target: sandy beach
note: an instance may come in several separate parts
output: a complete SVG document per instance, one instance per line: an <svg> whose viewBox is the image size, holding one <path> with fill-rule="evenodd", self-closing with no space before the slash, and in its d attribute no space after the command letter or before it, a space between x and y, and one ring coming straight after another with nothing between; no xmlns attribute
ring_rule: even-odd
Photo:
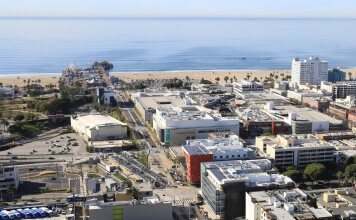
<svg viewBox="0 0 356 220"><path fill-rule="evenodd" d="M226 76L235 80L239 81L244 78L246 78L247 72L251 75L250 79L254 79L256 77L260 80L270 76L270 73L272 73L279 76L277 80L281 80L285 76L290 75L290 70L208 70L204 71L167 71L161 72L157 71L153 72L112 72L111 75L114 75L127 82L134 80L159 79L171 79L175 77L177 78L184 79L188 76L190 80L199 80L203 78L215 82L215 80L218 76L220 79L219 83L225 83L224 78ZM22 86L26 85L28 80L31 80L31 83L40 80L39 84L43 86L51 84L58 85L58 81L60 77L60 74L56 75L52 74L44 74L42 75L38 74L34 75L28 74L30 75L6 75L0 76L0 83L3 83L3 85ZM343 69L346 73L351 72L353 77L356 77L356 69ZM345 76L348 78L348 75Z"/></svg>

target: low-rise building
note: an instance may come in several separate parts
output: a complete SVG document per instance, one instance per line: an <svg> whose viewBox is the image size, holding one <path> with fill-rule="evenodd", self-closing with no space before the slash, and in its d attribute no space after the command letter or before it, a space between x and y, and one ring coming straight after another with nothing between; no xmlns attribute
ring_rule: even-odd
<svg viewBox="0 0 356 220"><path fill-rule="evenodd" d="M233 90L236 95L242 95L246 92L259 92L264 91L264 89L263 85L259 83L254 81L243 80L242 79L240 83L236 82L232 84L233 86Z"/></svg>
<svg viewBox="0 0 356 220"><path fill-rule="evenodd" d="M292 91L291 90L287 92L287 97L293 100L295 100L299 102L302 102L304 98L322 98L325 96L320 92L315 92L311 90L302 90L301 89Z"/></svg>
<svg viewBox="0 0 356 220"><path fill-rule="evenodd" d="M312 109L303 106L287 105L281 105L277 106L273 105L269 105L271 106L267 109L268 113L276 117L291 126L293 134L304 134L320 132L325 131L332 131L343 130L345 126L342 120L336 119Z"/></svg>
<svg viewBox="0 0 356 220"><path fill-rule="evenodd" d="M334 156L334 146L328 142L318 139L315 135L307 134L301 135L282 135L262 137L256 137L256 147L261 151L267 154L270 158L274 160L275 166L279 167L283 167L294 166L298 168L302 168L306 166L311 163L320 163L333 162Z"/></svg>
<svg viewBox="0 0 356 220"><path fill-rule="evenodd" d="M346 122L349 128L356 127L356 99L354 95L350 95L352 96L347 96L347 98L345 99L338 99L334 102L331 103L329 107L329 113L333 116Z"/></svg>
<svg viewBox="0 0 356 220"><path fill-rule="evenodd" d="M213 115L196 106L183 106L185 107L163 108L164 107L157 108L156 112L153 117L153 127L157 136L159 141L167 145L180 145L185 144L186 140L207 138L209 133L231 132L235 134L239 134L239 119L235 117L222 117L218 115Z"/></svg>
<svg viewBox="0 0 356 220"><path fill-rule="evenodd" d="M245 216L245 193L249 191L254 191L278 188L289 188L294 187L294 182L288 177L273 173L272 163L267 159L262 159L258 160L241 160L225 161L202 163L201 166L201 182L202 196L206 202L216 215L219 215L221 219L233 219Z"/></svg>
<svg viewBox="0 0 356 220"><path fill-rule="evenodd" d="M103 87L97 87L97 98L98 104L103 105L109 105L114 106L116 105L115 92L110 89Z"/></svg>
<svg viewBox="0 0 356 220"><path fill-rule="evenodd" d="M329 108L330 103L330 99L322 97L305 97L303 98L302 99L302 104L304 104L304 105L317 110L321 112L327 112L327 111Z"/></svg>
<svg viewBox="0 0 356 220"><path fill-rule="evenodd" d="M167 202L161 202L155 197L147 197L140 201L136 202L126 201L106 202L108 203L100 202L86 202L85 207L85 211L87 214L89 220L105 219L106 220L139 220L156 219L169 220L173 219L172 210L172 204Z"/></svg>
<svg viewBox="0 0 356 220"><path fill-rule="evenodd" d="M99 114L91 114L87 115L77 115L71 117L71 125L74 130L87 141L95 141L110 140L114 140L123 139L127 137L127 124L115 119L110 116L103 115Z"/></svg>
<svg viewBox="0 0 356 220"><path fill-rule="evenodd" d="M330 212L333 215L334 219L338 219L349 220L356 218L356 192L354 188L338 188L336 189L323 189L319 190L305 191L309 199L316 201L316 206L319 208L323 208Z"/></svg>
<svg viewBox="0 0 356 220"><path fill-rule="evenodd" d="M135 107L136 110L143 120L148 121L152 121L153 114L155 114L157 108L162 107L170 108L177 107L185 106L185 103L183 99L178 95L168 95L166 96L147 96L137 97L134 99Z"/></svg>
<svg viewBox="0 0 356 220"><path fill-rule="evenodd" d="M290 127L283 120L273 116L266 111L266 107L272 104L268 103L265 105L251 105L248 107L244 107L236 108L236 113L242 122L243 126L240 130L242 132L246 132L248 137L255 137L260 135L273 134L271 135L290 133Z"/></svg>
<svg viewBox="0 0 356 220"><path fill-rule="evenodd" d="M352 95L356 95L356 81L343 81L339 82L332 83L328 82L322 82L321 85L320 89L329 93L331 93L334 98L345 98L348 96Z"/></svg>
<svg viewBox="0 0 356 220"><path fill-rule="evenodd" d="M202 93L223 93L228 92L225 87L220 84L192 84L191 86L191 90L194 91Z"/></svg>
<svg viewBox="0 0 356 220"><path fill-rule="evenodd" d="M220 161L225 160L248 159L254 158L254 151L250 148L244 147L244 145L240 138L236 135L231 135L228 137L215 137L207 139L188 140L184 146L183 144L183 154L186 159L187 173L187 177L188 181L192 184L200 184L200 164L204 162Z"/></svg>
<svg viewBox="0 0 356 220"><path fill-rule="evenodd" d="M2 166L0 163L0 191L4 191L7 190L8 187L13 187L17 189L19 185L19 180L18 173L15 167L13 166Z"/></svg>
<svg viewBox="0 0 356 220"><path fill-rule="evenodd" d="M307 204L307 196L304 192L299 189L294 189L290 190L279 190L269 191L247 192L246 195L246 220L297 220L311 220L320 219L329 220L333 219L333 215L323 208L317 208L312 207Z"/></svg>

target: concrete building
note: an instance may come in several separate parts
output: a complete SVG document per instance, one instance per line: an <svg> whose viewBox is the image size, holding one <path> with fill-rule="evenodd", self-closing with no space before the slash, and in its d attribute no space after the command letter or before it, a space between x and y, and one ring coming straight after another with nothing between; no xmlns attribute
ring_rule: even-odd
<svg viewBox="0 0 356 220"><path fill-rule="evenodd" d="M330 99L326 98L315 97L306 97L302 98L302 104L304 104L304 105L319 111L322 112L327 112L327 111L329 108L330 103Z"/></svg>
<svg viewBox="0 0 356 220"><path fill-rule="evenodd" d="M5 96L14 96L15 92L16 91L12 88L8 87L0 87L0 94L4 95Z"/></svg>
<svg viewBox="0 0 356 220"><path fill-rule="evenodd" d="M291 190L278 190L270 191L248 192L246 194L246 219L249 220L311 220L320 219L329 220L333 219L333 215L323 208L316 208L312 207L307 204L307 196L304 192L299 189L293 189Z"/></svg>
<svg viewBox="0 0 356 220"><path fill-rule="evenodd" d="M292 134L304 134L320 132L326 131L330 131L343 130L345 126L344 125L343 121L333 118L327 115L314 110L303 106L287 105L283 105L275 106L271 103L267 109L266 109L268 113L290 125L292 129Z"/></svg>
<svg viewBox="0 0 356 220"><path fill-rule="evenodd" d="M241 82L237 83L238 82L231 84L233 85L233 89L234 93L238 96L242 95L246 92L260 92L264 91L264 88L262 84L252 81L245 80L241 80Z"/></svg>
<svg viewBox="0 0 356 220"><path fill-rule="evenodd" d="M180 96L176 95L171 95L169 96L148 96L138 97L134 99L135 107L136 110L143 120L148 121L152 121L153 114L155 114L156 113L156 109L160 107L164 107L169 108L186 106L184 101Z"/></svg>
<svg viewBox="0 0 356 220"><path fill-rule="evenodd" d="M327 81L328 77L328 62L326 61L321 60L317 57L310 57L309 59L305 60L298 58L293 59L292 64L291 76L292 75L291 81L296 83L299 84L312 84L316 85L320 84L321 81Z"/></svg>
<svg viewBox="0 0 356 220"><path fill-rule="evenodd" d="M350 95L352 96L347 96L347 98L345 99L338 99L334 102L331 103L329 107L329 113L333 116L346 122L349 128L356 127L356 99L354 95Z"/></svg>
<svg viewBox="0 0 356 220"><path fill-rule="evenodd" d="M154 219L171 220L173 219L172 210L172 204L160 202L156 197L147 197L143 200L135 203L130 201L130 202L121 201L104 203L105 202L100 202L92 203L86 202L85 212L86 212L89 220L96 220L100 219L107 220L141 220Z"/></svg>
<svg viewBox="0 0 356 220"><path fill-rule="evenodd" d="M7 190L7 187L14 187L17 189L19 185L19 179L17 170L13 167L15 166L2 166L0 163L0 191L3 191Z"/></svg>
<svg viewBox="0 0 356 220"><path fill-rule="evenodd" d="M202 93L215 93L215 94L219 93L223 93L228 92L226 88L220 84L192 84L191 87L191 91L194 91Z"/></svg>
<svg viewBox="0 0 356 220"><path fill-rule="evenodd" d="M202 196L206 202L216 215L220 215L220 219L233 219L245 216L245 193L251 191L256 191L277 188L285 188L294 187L294 182L288 177L277 174L271 174L273 171L271 162L266 159L262 159L258 160L241 160L225 161L202 163L201 166L201 182Z"/></svg>
<svg viewBox="0 0 356 220"><path fill-rule="evenodd" d="M356 218L356 193L355 189L350 187L350 188L325 189L306 191L304 192L308 195L308 199L316 200L316 206L319 208L323 208L330 212L333 215L334 219L338 219L349 220Z"/></svg>
<svg viewBox="0 0 356 220"><path fill-rule="evenodd" d="M97 87L97 92L98 104L103 105L108 105L115 106L116 104L115 94L112 90L102 87Z"/></svg>
<svg viewBox="0 0 356 220"><path fill-rule="evenodd" d="M250 148L244 147L243 143L240 138L236 135L231 135L228 137L215 137L207 139L187 140L186 144L182 146L183 150L183 154L186 159L187 173L187 178L190 184L200 184L200 164L204 162L220 161L227 160L246 159L250 159L254 158L254 151Z"/></svg>
<svg viewBox="0 0 356 220"><path fill-rule="evenodd" d="M320 163L333 162L334 146L328 142L318 139L315 135L307 134L302 135L282 135L263 137L256 137L256 147L262 152L266 153L270 158L274 160L275 166L279 167L283 167L294 166L298 168L303 168L311 163Z"/></svg>
<svg viewBox="0 0 356 220"><path fill-rule="evenodd" d="M276 81L274 85L274 89L283 90L289 90L290 87L289 84L291 82L287 81Z"/></svg>
<svg viewBox="0 0 356 220"><path fill-rule="evenodd" d="M234 132L232 133L239 134L239 122L238 118L232 117L225 117L215 116L209 113L208 113L196 106L184 106L186 107L162 108L157 108L156 112L153 117L153 127L160 142L161 142L167 145L180 145L184 144L186 140L207 138L209 133Z"/></svg>
<svg viewBox="0 0 356 220"><path fill-rule="evenodd" d="M102 115L98 114L91 114L89 115L79 115L71 117L71 125L74 130L87 141L93 141L112 140L123 139L127 137L127 124L119 121L109 116Z"/></svg>
<svg viewBox="0 0 356 220"><path fill-rule="evenodd" d="M240 131L242 135L244 131L248 137L253 137L258 136L264 134L273 134L271 135L290 133L290 127L283 120L273 116L266 111L266 107L272 103L268 103L265 105L250 105L249 107L241 108L236 108L236 113L242 122L243 126Z"/></svg>
<svg viewBox="0 0 356 220"><path fill-rule="evenodd" d="M295 100L299 102L302 102L304 98L322 98L325 96L320 92L316 92L309 90L302 90L298 89L300 90L288 91L287 93L287 97L291 99Z"/></svg>
<svg viewBox="0 0 356 220"><path fill-rule="evenodd" d="M320 88L321 90L332 94L333 98L341 98L343 99L351 95L356 95L356 81L341 81L339 82L332 83L328 82L322 82Z"/></svg>
<svg viewBox="0 0 356 220"><path fill-rule="evenodd" d="M340 70L340 69L335 68L333 69L328 71L328 81L331 82L345 81L346 79L346 72Z"/></svg>

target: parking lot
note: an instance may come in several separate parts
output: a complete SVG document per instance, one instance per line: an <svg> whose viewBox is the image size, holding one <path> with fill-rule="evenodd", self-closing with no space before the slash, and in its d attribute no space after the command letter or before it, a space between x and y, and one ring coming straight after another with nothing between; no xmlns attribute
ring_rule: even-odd
<svg viewBox="0 0 356 220"><path fill-rule="evenodd" d="M31 142L23 144L22 146L18 146L8 150L0 152L0 155L27 155L50 154L54 155L59 154L67 154L65 153L78 154L85 153L86 151L85 144L81 137L74 133L68 133L70 134L65 134L53 137L45 138L41 138L41 140L35 140Z"/></svg>

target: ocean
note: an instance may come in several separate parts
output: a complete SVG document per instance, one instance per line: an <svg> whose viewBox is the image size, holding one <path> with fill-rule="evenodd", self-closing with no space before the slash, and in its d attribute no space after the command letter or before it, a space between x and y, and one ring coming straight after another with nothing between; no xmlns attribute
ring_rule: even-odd
<svg viewBox="0 0 356 220"><path fill-rule="evenodd" d="M338 20L328 19L234 19L212 18L76 18L57 19L51 18L0 18L0 74L55 73L59 72L71 64L84 67L97 60L106 60L114 64L114 71L151 71L196 70L283 69L290 68L291 60L295 57L303 57L316 56L329 61L329 67L356 68L356 20L342 19Z"/></svg>

